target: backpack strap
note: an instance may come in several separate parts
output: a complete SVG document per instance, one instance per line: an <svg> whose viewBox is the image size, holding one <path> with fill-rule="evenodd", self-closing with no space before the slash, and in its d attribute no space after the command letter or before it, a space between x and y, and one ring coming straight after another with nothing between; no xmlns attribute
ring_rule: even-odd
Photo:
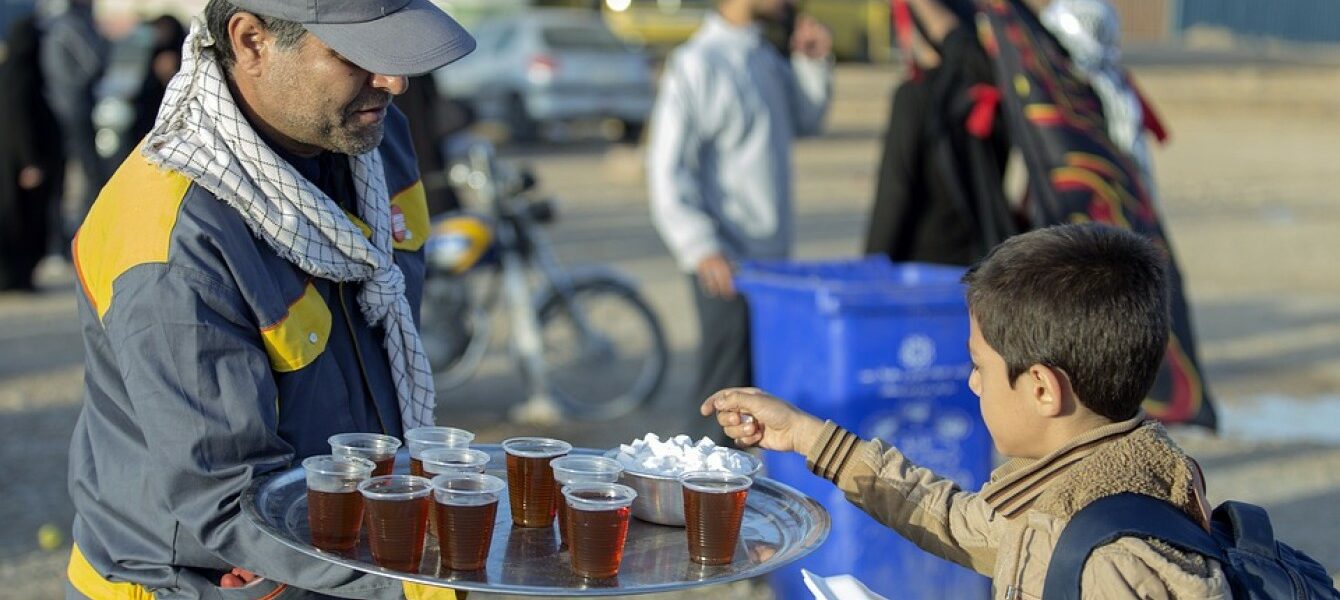
<svg viewBox="0 0 1340 600"><path fill-rule="evenodd" d="M1276 561L1280 560L1280 555L1269 516L1262 507L1235 501L1227 501L1215 509L1213 515L1214 522L1226 525L1232 536L1233 547L1240 551L1247 552Z"/></svg>
<svg viewBox="0 0 1340 600"><path fill-rule="evenodd" d="M1191 552L1225 563L1223 551L1213 537L1183 512L1167 502L1143 494L1125 493L1099 499L1086 506L1073 516L1064 529L1053 552L1046 576L1043 597L1049 600L1080 600L1083 568L1088 558L1095 549L1125 537L1155 538L1186 552Z"/></svg>

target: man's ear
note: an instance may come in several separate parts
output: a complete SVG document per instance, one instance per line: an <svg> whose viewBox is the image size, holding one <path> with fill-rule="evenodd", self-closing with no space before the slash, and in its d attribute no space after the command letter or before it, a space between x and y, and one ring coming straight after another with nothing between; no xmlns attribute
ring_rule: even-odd
<svg viewBox="0 0 1340 600"><path fill-rule="evenodd" d="M259 76L263 69L264 59L273 48L272 35L257 15L245 12L238 12L229 20L227 30L229 39L220 43L231 43L235 60L234 70L253 76Z"/></svg>
<svg viewBox="0 0 1340 600"><path fill-rule="evenodd" d="M1023 383L1028 386L1029 397L1038 415L1043 417L1052 418L1062 416L1068 413L1067 403L1073 400L1068 376L1062 371L1042 364L1033 364L1023 376Z"/></svg>

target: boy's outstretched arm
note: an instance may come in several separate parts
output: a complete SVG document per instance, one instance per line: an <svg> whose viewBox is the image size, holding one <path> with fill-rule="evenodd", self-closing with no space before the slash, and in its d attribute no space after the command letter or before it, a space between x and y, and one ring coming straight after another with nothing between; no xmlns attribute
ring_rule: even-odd
<svg viewBox="0 0 1340 600"><path fill-rule="evenodd" d="M812 472L837 484L849 501L928 552L990 576L996 563L999 518L985 501L954 483L908 461L900 452L878 440L864 441L830 421L825 422L755 388L737 388L720 391L704 402L700 411L705 417L715 413L726 434L743 447L756 446L771 450L803 453Z"/></svg>

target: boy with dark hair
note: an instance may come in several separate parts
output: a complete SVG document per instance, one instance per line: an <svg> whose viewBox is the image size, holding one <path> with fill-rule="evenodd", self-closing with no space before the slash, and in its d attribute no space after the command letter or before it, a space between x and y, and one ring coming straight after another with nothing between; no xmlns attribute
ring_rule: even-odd
<svg viewBox="0 0 1340 600"><path fill-rule="evenodd" d="M969 346L974 368L968 384L980 398L983 418L999 452L1010 458L978 493L963 491L957 485L909 462L900 452L878 440L863 441L830 421L826 423L756 389L725 389L703 403L702 413L713 414L738 445L804 453L813 472L836 483L852 502L926 551L993 577L993 598L1040 598L1053 549L1069 518L1094 500L1126 492L1145 494L1176 506L1207 528L1210 518L1197 465L1177 447L1160 424L1144 417L1139 406L1152 383L1165 347L1169 327L1166 258L1156 247L1134 233L1099 225L1067 225L1033 231L1004 241L965 276L971 320ZM1081 576L1085 598L1230 599L1229 581L1217 562L1179 551L1159 541L1126 537L1094 550Z"/></svg>

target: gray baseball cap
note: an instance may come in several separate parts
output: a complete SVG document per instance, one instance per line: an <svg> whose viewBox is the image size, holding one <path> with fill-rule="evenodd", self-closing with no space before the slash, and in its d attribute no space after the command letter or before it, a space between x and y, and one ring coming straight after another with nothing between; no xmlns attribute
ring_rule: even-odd
<svg viewBox="0 0 1340 600"><path fill-rule="evenodd" d="M459 23L428 0L230 0L239 8L258 15L298 22L319 39L351 62L370 72L385 75L416 75L430 72L464 57L475 49L476 41Z"/></svg>

